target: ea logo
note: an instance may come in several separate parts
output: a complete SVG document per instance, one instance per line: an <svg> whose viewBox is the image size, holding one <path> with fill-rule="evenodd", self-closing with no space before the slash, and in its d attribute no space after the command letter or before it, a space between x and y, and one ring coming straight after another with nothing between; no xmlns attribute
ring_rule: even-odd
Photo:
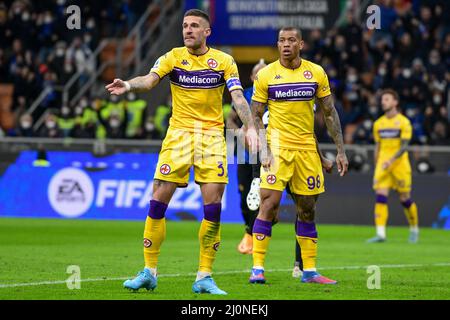
<svg viewBox="0 0 450 320"><path fill-rule="evenodd" d="M304 71L304 72L303 74L306 79L310 80L313 76L311 71Z"/></svg>
<svg viewBox="0 0 450 320"><path fill-rule="evenodd" d="M54 175L51 180L48 187L48 197L51 207L59 214L68 218L75 218L84 214L90 207L94 198L94 187L92 182L88 175L80 169L72 168L67 168L61 170Z"/></svg>
<svg viewBox="0 0 450 320"><path fill-rule="evenodd" d="M214 69L214 67L215 69L218 65L217 61L213 59L209 59L207 62L209 67Z"/></svg>

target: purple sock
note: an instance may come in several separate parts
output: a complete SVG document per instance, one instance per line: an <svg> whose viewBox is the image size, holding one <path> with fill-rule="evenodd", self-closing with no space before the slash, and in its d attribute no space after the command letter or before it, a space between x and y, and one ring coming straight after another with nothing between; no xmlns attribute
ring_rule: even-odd
<svg viewBox="0 0 450 320"><path fill-rule="evenodd" d="M410 199L407 200L403 202L402 201L402 206L407 209L409 209L413 203L414 202Z"/></svg>
<svg viewBox="0 0 450 320"><path fill-rule="evenodd" d="M316 229L316 225L313 221L313 223L309 223L305 222L297 221L297 236L313 238L318 238L318 234Z"/></svg>
<svg viewBox="0 0 450 320"><path fill-rule="evenodd" d="M167 204L160 202L156 200L151 200L150 203L150 207L149 211L148 216L153 219L161 219L165 217L165 213L168 206Z"/></svg>
<svg viewBox="0 0 450 320"><path fill-rule="evenodd" d="M383 195L377 194L376 199L376 203L386 204L388 200L388 198L387 197Z"/></svg>
<svg viewBox="0 0 450 320"><path fill-rule="evenodd" d="M266 221L258 219L255 219L255 220L252 232L255 233L263 234L267 236L271 237L272 227L272 222L270 221Z"/></svg>
<svg viewBox="0 0 450 320"><path fill-rule="evenodd" d="M204 205L204 219L211 222L220 223L221 211L221 203L216 203L214 204Z"/></svg>

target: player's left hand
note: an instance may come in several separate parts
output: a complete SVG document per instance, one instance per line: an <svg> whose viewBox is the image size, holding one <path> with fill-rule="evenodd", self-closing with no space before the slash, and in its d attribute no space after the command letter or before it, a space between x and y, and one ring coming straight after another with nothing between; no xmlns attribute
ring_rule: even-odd
<svg viewBox="0 0 450 320"><path fill-rule="evenodd" d="M345 175L348 171L348 160L345 153L338 153L336 157L336 163L341 177Z"/></svg>

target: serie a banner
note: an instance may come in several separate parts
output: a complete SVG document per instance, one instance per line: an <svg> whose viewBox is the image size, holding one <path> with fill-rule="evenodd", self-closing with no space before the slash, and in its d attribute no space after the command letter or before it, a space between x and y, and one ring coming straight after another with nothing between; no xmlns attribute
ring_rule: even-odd
<svg viewBox="0 0 450 320"><path fill-rule="evenodd" d="M319 30L326 31L333 27L339 17L342 5L347 1L332 0L216 0L186 0L185 9L199 8L209 13L211 19L213 32L208 41L214 45L272 46L276 44L277 32L281 27L290 26L298 27L303 31Z"/></svg>
<svg viewBox="0 0 450 320"><path fill-rule="evenodd" d="M0 217L31 217L56 218L142 220L146 217L152 193L153 179L158 157L158 153L139 154L121 153L99 158L87 152L48 152L49 167L34 166L33 163L36 159L37 153L32 151L24 151L0 178ZM193 172L191 172L189 184L186 188L178 188L169 205L166 216L170 220L201 220L203 216L203 205L199 186L195 184ZM226 188L222 203L222 222L243 223L241 212L237 178L237 165L232 163L229 167L229 183Z"/></svg>

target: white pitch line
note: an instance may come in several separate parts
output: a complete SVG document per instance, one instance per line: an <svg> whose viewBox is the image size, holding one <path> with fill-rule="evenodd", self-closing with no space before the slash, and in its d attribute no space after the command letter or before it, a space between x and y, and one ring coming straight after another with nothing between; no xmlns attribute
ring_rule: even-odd
<svg viewBox="0 0 450 320"><path fill-rule="evenodd" d="M450 266L450 262L443 262L445 263L423 264L394 264L378 265L378 267L383 268L401 268L424 267L443 267ZM66 280L61 280L57 281L47 281L27 283L5 284L0 284L0 288L26 287L31 286L53 285L60 284L66 284ZM117 281L130 279L130 277L120 277L118 278L95 278L81 279L80 282L88 282L111 281ZM333 267L331 266L329 267L322 267L318 269L323 270L330 270L365 269L369 266L337 266ZM250 273L250 268L245 270L232 270L212 273L215 275L222 275L233 274ZM178 273L176 274L161 274L157 277L178 277L195 276L197 273ZM267 269L266 272L288 272L292 271L292 269Z"/></svg>

